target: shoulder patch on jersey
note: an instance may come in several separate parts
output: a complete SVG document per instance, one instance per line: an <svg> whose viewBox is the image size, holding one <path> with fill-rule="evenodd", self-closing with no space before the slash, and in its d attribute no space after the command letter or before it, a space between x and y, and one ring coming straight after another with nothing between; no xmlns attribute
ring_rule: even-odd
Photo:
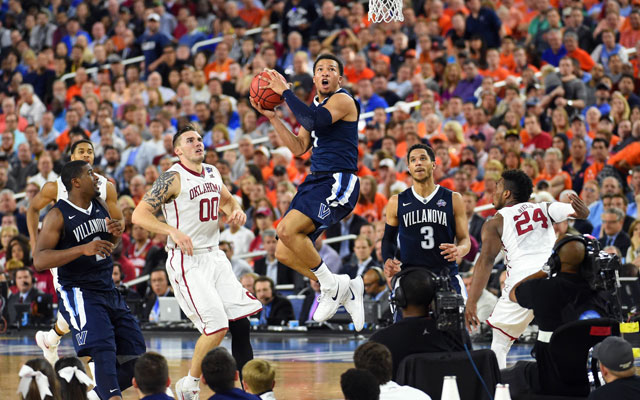
<svg viewBox="0 0 640 400"><path fill-rule="evenodd" d="M447 204L447 202L445 200L441 199L439 199L436 204L437 206L442 207L446 206Z"/></svg>

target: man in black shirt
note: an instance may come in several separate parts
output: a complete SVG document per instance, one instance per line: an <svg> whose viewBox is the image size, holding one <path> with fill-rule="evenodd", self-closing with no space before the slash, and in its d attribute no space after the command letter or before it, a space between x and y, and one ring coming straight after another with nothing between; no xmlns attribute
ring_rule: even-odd
<svg viewBox="0 0 640 400"><path fill-rule="evenodd" d="M588 312L595 311L601 317L608 317L607 307L596 291L592 291L588 283L579 273L586 255L585 245L581 237L575 235L575 240L566 241L564 236L559 239L554 250L561 263L560 270L555 277L548 279L547 271L539 271L516 284L510 294L510 299L525 308L532 309L539 327L539 334L533 350L537 362L519 362L514 366L502 371L503 382L510 384L512 397L524 392L570 396L585 396L590 388L581 386L567 386L557 374L553 358L550 351L549 342L554 331L565 324L578 320Z"/></svg>
<svg viewBox="0 0 640 400"><path fill-rule="evenodd" d="M607 400L611 399L622 400L640 399L640 377L635 374L633 350L630 344L622 338L612 336L599 343L594 347L593 356L599 360L600 368L601 372L606 384L589 394L588 400Z"/></svg>
<svg viewBox="0 0 640 400"><path fill-rule="evenodd" d="M401 308L403 319L396 323L384 329L378 331L371 336L370 341L377 342L385 345L392 352L393 368L392 380L396 378L398 367L401 361L407 356L418 353L464 351L463 338L463 332L455 333L439 331L436 326L436 321L429 316L429 307L434 297L435 289L427 271L417 269L400 277L396 287L401 287L407 305ZM396 288L393 293L398 293Z"/></svg>

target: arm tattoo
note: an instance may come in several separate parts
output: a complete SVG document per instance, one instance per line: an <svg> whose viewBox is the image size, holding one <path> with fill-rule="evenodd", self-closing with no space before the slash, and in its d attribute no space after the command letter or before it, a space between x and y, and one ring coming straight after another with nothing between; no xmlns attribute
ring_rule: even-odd
<svg viewBox="0 0 640 400"><path fill-rule="evenodd" d="M156 211L160 208L161 205L169 201L170 199L167 194L169 189L175 178L179 173L175 171L168 171L161 174L159 178L155 181L151 189L144 195L143 200L146 202Z"/></svg>

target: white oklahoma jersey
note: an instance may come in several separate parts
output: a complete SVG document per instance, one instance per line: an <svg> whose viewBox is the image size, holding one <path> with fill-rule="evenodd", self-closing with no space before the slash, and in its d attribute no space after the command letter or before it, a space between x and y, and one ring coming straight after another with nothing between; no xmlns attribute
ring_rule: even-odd
<svg viewBox="0 0 640 400"><path fill-rule="evenodd" d="M503 230L501 239L505 253L507 276L503 293L508 296L511 289L517 283L528 276L540 270L547 261L552 252L556 240L556 236L548 212L548 203L532 203L526 202L503 208L497 212L503 216Z"/></svg>
<svg viewBox="0 0 640 400"><path fill-rule="evenodd" d="M62 181L62 177L58 177L56 181L57 187L57 191L56 202L62 199L68 199L68 192L65 186ZM96 174L98 177L99 197L106 201L107 195L107 186L108 180L104 177L102 175ZM57 290L60 286L58 283L57 268L50 269L53 279L54 289Z"/></svg>
<svg viewBox="0 0 640 400"><path fill-rule="evenodd" d="M180 163L176 163L168 171L176 171L180 179L181 190L179 195L171 202L164 204L163 213L167 224L179 230L191 238L194 250L218 246L219 240L219 229L218 218L220 198L223 182L220 174L214 166L207 164L202 164L202 173L199 174L187 168ZM170 249L176 248L176 244L169 235L166 246Z"/></svg>
<svg viewBox="0 0 640 400"><path fill-rule="evenodd" d="M556 238L548 211L548 203L532 203L526 202L503 208L497 212L503 217L503 232L501 238L506 259L507 276L502 294L490 316L486 321L489 326L500 331L513 340L517 339L525 330L534 317L532 311L524 308L509 299L509 293L515 284L530 275L540 270L551 254Z"/></svg>
<svg viewBox="0 0 640 400"><path fill-rule="evenodd" d="M230 263L225 254L218 248L219 236L218 214L223 183L220 173L214 166L202 163L202 172L198 174L178 162L168 170L179 173L181 189L179 195L172 201L163 205L163 212L166 222L188 236L193 244L193 256L184 255L169 235L167 242L168 257L166 267L175 296L182 310L200 332L209 335L228 328L228 322L246 317L260 312L263 306L251 293L244 289L234 274Z"/></svg>

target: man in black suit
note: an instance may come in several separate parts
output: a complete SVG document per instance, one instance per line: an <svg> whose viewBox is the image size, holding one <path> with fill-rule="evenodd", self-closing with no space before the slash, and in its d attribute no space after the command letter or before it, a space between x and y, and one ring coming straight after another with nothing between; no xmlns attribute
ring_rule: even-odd
<svg viewBox="0 0 640 400"><path fill-rule="evenodd" d="M151 292L144 297L141 312L141 322L158 322L160 314L159 302L158 297L174 297L174 295L169 284L169 279L166 271L163 267L158 267L152 271L150 277L150 282Z"/></svg>
<svg viewBox="0 0 640 400"><path fill-rule="evenodd" d="M373 248L373 243L371 243L370 239L364 236L359 236L354 242L354 252L355 258L354 262L344 265L338 274L348 274L352 280L357 276L363 275L369 268L380 265L371 255Z"/></svg>
<svg viewBox="0 0 640 400"><path fill-rule="evenodd" d="M330 238L350 234L359 235L361 226L367 223L366 219L352 213L338 223L331 226L326 230L326 238ZM344 263L348 262L348 259L353 251L354 242L350 240L344 241L331 244L329 245L337 251Z"/></svg>
<svg viewBox="0 0 640 400"><path fill-rule="evenodd" d="M38 296L42 296L45 294L34 287L35 280L32 271L26 267L22 267L17 270L15 276L16 285L18 292L9 296L5 310L5 316L9 325L12 325L19 322L23 315L18 315L18 311L16 309L16 305L28 305L37 299Z"/></svg>
<svg viewBox="0 0 640 400"><path fill-rule="evenodd" d="M602 234L599 240L602 249L608 246L614 246L618 248L623 256L626 255L628 249L631 244L630 239L626 232L623 231L624 213L618 209L612 207L604 210L601 217L602 225Z"/></svg>
<svg viewBox="0 0 640 400"><path fill-rule="evenodd" d="M265 276L260 276L255 282L254 287L257 299L264 305L259 317L261 325L274 325L279 326L287 324L289 320L295 320L292 303L287 299L278 295L275 291L274 282L269 278Z"/></svg>
<svg viewBox="0 0 640 400"><path fill-rule="evenodd" d="M465 206L466 215L469 222L469 234L476 239L479 247L481 246L481 232L485 219L480 216L476 213L474 211L478 198L478 196L473 191L468 191L463 194L463 199Z"/></svg>
<svg viewBox="0 0 640 400"><path fill-rule="evenodd" d="M285 284L294 284L296 271L278 261L275 256L277 242L276 235L276 231L272 229L266 229L261 235L264 249L267 253L265 257L258 259L254 262L254 272L259 275L269 277L276 285Z"/></svg>
<svg viewBox="0 0 640 400"><path fill-rule="evenodd" d="M318 301L317 299L320 294L320 286L319 282L314 280L309 280L309 285L303 292L299 293L305 295L305 297L298 319L302 325L303 324L308 321L313 321L313 314L318 305Z"/></svg>

